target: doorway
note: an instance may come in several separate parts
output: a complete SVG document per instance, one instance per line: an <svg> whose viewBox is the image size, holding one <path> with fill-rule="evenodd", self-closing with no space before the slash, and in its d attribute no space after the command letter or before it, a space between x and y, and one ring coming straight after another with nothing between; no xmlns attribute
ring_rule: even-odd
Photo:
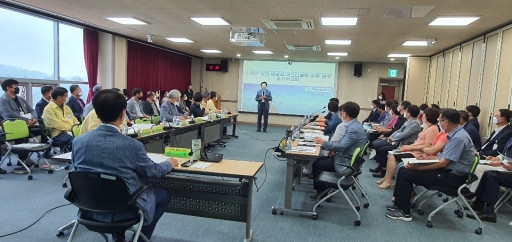
<svg viewBox="0 0 512 242"><path fill-rule="evenodd" d="M379 78L379 93L381 92L385 94L386 98L386 101L394 100L401 101L403 97L402 95L403 85L403 79L401 78Z"/></svg>

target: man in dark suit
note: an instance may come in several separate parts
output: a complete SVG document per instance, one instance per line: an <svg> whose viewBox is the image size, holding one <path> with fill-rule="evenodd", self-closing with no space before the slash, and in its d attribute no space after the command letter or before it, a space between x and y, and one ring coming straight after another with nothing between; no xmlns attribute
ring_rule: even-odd
<svg viewBox="0 0 512 242"><path fill-rule="evenodd" d="M267 83L262 81L261 86L262 89L258 91L255 99L258 103L258 109L257 128L257 132L261 132L261 123L262 115L264 120L263 127L263 132L267 132L268 121L268 117L270 105L269 102L273 100L272 99L271 91L267 89Z"/></svg>
<svg viewBox="0 0 512 242"><path fill-rule="evenodd" d="M484 143L479 151L480 158L484 159L488 156L498 156L499 152L503 151L507 143L512 137L512 128L510 125L510 121L512 117L512 111L507 109L500 109L496 115L493 118L492 122L496 125L496 129L491 133L489 137Z"/></svg>
<svg viewBox="0 0 512 242"><path fill-rule="evenodd" d="M67 106L69 106L77 120L81 123L81 118L85 104L83 100L79 97L83 95L82 94L81 88L77 85L71 85L70 87L71 97L69 97L69 102L68 100Z"/></svg>
<svg viewBox="0 0 512 242"><path fill-rule="evenodd" d="M160 112L158 107L156 103L154 98L155 96L155 92L151 91L150 91L148 92L147 93L147 99L141 103L142 108L144 113L150 116L160 116Z"/></svg>
<svg viewBox="0 0 512 242"><path fill-rule="evenodd" d="M480 135L477 129L472 125L468 123L469 117L469 113L463 110L459 110L460 118L460 124L469 135L472 141L475 148L475 150L480 150L482 145Z"/></svg>
<svg viewBox="0 0 512 242"><path fill-rule="evenodd" d="M481 111L479 107L475 105L470 105L466 107L466 111L468 112L469 116L467 123L474 126L478 132L480 131L480 127L478 119L480 112Z"/></svg>
<svg viewBox="0 0 512 242"><path fill-rule="evenodd" d="M35 109L38 117L40 121L41 124L42 122L42 116L44 108L47 106L51 99L51 93L53 89L53 87L51 86L43 86L40 91L43 96L39 102L36 105Z"/></svg>
<svg viewBox="0 0 512 242"><path fill-rule="evenodd" d="M365 122L376 122L377 120L380 116L380 114L378 110L378 105L381 103L377 100L373 100L371 105L372 109L372 110L367 118L363 120L363 124Z"/></svg>

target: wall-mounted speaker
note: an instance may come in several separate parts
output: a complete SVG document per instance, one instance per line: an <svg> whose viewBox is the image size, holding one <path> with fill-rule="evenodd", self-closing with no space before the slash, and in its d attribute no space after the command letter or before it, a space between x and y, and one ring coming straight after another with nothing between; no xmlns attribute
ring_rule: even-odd
<svg viewBox="0 0 512 242"><path fill-rule="evenodd" d="M362 63L357 63L355 64L354 65L354 76L359 77L363 76L362 75Z"/></svg>
<svg viewBox="0 0 512 242"><path fill-rule="evenodd" d="M221 68L222 72L227 72L228 70L228 62L226 58L225 60L221 60Z"/></svg>

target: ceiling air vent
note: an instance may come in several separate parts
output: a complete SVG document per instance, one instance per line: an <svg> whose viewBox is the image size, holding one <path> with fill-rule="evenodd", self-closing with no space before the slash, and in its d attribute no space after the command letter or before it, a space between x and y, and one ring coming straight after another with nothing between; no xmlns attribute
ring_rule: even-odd
<svg viewBox="0 0 512 242"><path fill-rule="evenodd" d="M277 30L305 30L314 29L314 26L313 19L290 19L276 20L273 19L269 20L265 20L263 21L266 26L270 29Z"/></svg>
<svg viewBox="0 0 512 242"><path fill-rule="evenodd" d="M312 51L321 51L321 46L307 46L291 45L287 44L285 45L288 50L295 50Z"/></svg>

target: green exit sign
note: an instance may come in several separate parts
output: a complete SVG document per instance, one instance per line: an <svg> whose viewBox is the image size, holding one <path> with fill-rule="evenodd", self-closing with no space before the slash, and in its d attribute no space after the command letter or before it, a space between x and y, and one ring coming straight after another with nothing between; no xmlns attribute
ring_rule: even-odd
<svg viewBox="0 0 512 242"><path fill-rule="evenodd" d="M388 69L388 77L397 77L399 76L398 69Z"/></svg>

